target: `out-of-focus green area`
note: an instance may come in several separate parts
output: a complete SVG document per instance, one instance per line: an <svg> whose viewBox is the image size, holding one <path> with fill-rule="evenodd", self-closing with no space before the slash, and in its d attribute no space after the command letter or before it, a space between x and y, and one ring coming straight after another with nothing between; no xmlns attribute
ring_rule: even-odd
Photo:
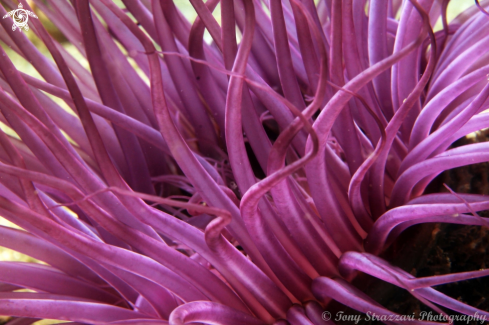
<svg viewBox="0 0 489 325"><path fill-rule="evenodd" d="M475 0L451 0L448 6L447 11L447 20L450 21L454 19L460 12L462 12L468 8L475 4Z"/></svg>
<svg viewBox="0 0 489 325"><path fill-rule="evenodd" d="M447 11L447 21L449 22L454 19L457 15L475 4L475 0L451 0L448 6ZM435 26L435 31L438 30L442 29L442 24L440 19Z"/></svg>

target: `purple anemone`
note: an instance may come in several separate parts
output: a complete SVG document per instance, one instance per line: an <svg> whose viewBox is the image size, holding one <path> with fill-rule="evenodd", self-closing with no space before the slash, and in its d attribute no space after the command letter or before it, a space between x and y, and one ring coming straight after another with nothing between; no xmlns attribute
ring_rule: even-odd
<svg viewBox="0 0 489 325"><path fill-rule="evenodd" d="M489 161L489 142L452 146L455 141L489 126L489 27L488 0L477 2L448 24L446 0L189 0L198 16L191 24L181 13L174 0L45 0L19 1L24 7L58 27L57 39L34 16L27 20L30 30L15 29L10 13L20 7L12 0L2 0L0 7L0 40L29 63L40 74L37 78L17 70L4 49L0 49L0 160L0 215L22 228L0 227L0 245L38 259L45 263L0 262L0 314L14 317L7 324L30 324L41 318L87 324L123 324L312 325L335 324L329 308L338 303L389 323L428 324L430 320L405 319L377 302L352 282L361 273L402 288L438 314L489 317L489 313L442 293L432 287L489 275L489 269L416 277L379 257L406 229L416 224L443 223L488 227L487 219L477 213L489 209L489 196L448 191L423 195L431 180L446 170ZM75 57L59 42L60 37L81 53L88 66ZM438 20L443 28L432 32Z"/></svg>

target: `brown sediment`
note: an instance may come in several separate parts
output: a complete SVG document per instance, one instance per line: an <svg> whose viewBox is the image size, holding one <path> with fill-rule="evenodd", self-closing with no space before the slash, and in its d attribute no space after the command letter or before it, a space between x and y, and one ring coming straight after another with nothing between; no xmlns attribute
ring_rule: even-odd
<svg viewBox="0 0 489 325"><path fill-rule="evenodd" d="M384 259L417 277L471 271L489 268L489 228L477 226L468 226L449 224L422 224L411 227L403 232L399 237L382 255ZM375 300L388 309L398 314L419 316L422 311L430 312L432 310L405 290L364 274L359 274L353 283ZM446 171L435 178L427 188L424 194L433 193L448 192L444 185L448 185L452 190L458 193L483 194L489 195L489 163L480 163ZM438 286L435 289L451 297L481 310L489 311L489 277L485 277ZM453 147L479 142L489 141L489 130L477 132L474 136L461 139L454 143ZM345 314L358 315L358 312L335 304L331 309L343 310ZM482 217L489 217L489 211L477 213ZM364 316L359 324L376 324L376 322L366 322ZM340 325L354 322L336 322ZM449 315L458 315L454 312L447 311Z"/></svg>

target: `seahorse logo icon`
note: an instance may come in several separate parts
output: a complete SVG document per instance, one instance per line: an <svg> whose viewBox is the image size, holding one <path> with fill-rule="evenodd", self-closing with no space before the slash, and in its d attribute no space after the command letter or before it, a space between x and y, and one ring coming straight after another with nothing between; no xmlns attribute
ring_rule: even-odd
<svg viewBox="0 0 489 325"><path fill-rule="evenodd" d="M11 16L13 20L12 30L14 31L18 28L21 32L23 27L25 31L29 31L28 20L29 16L30 16L37 19L38 17L32 12L28 10L23 9L23 5L19 2L18 8L9 12L4 16L3 15L3 19L8 18L6 17Z"/></svg>

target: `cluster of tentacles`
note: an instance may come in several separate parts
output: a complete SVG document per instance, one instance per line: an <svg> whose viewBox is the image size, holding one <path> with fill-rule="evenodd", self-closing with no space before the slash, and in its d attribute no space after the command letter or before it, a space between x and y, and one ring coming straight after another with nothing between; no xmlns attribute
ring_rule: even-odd
<svg viewBox="0 0 489 325"><path fill-rule="evenodd" d="M4 0L0 6L0 39L9 49L0 51L0 215L22 228L0 227L0 245L25 254L45 263L0 262L0 314L14 317L7 324L30 324L41 318L88 324L260 324L321 325L334 323L334 316L327 313L332 300L363 313L382 315L396 323L397 315L351 284L360 271L404 289L434 311L448 317L454 312L489 318L489 314L436 290L435 286L489 275L486 269L418 278L378 257L407 228L423 222L489 226L477 212L489 209L488 195L449 192L422 195L429 183L445 170L489 161L489 143L483 142L451 148L455 141L489 126L489 16L485 10L489 1L478 2L449 23L446 18L447 0L189 0L198 17L190 23L177 6L182 0L124 0L117 4L109 0L19 0L25 8L54 23L67 42L62 45L48 33L39 19L29 20L29 32L11 32L12 20L6 13L18 7L14 0ZM21 72L9 57L15 52L39 73L37 77ZM76 58L65 48L68 43L83 59ZM409 324L431 322L423 320L404 320ZM443 29L432 32L439 20Z"/></svg>

